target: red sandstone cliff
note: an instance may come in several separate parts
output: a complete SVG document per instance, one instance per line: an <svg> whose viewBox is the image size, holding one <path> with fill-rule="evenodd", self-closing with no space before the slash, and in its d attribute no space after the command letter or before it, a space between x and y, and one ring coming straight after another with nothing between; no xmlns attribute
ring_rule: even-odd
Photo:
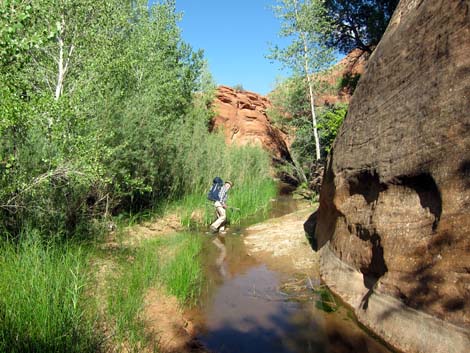
<svg viewBox="0 0 470 353"><path fill-rule="evenodd" d="M216 115L212 121L212 128L216 130L223 129L227 143L239 145L259 145L269 152L275 158L285 160L290 160L290 155L286 141L286 134L277 128L273 126L267 116L266 111L271 105L267 98L252 92L244 91L238 91L226 86L220 86L217 90L216 97L213 104Z"/></svg>
<svg viewBox="0 0 470 353"><path fill-rule="evenodd" d="M321 81L326 82L331 88L324 93L319 95L316 99L316 105L322 106L328 104L345 103L349 103L352 97L353 91L358 78L365 73L365 71L370 54L359 49L356 49L351 52L332 68L325 76L321 78ZM343 82L343 86L338 86L341 81Z"/></svg>
<svg viewBox="0 0 470 353"><path fill-rule="evenodd" d="M314 241L321 250L321 275L326 284L352 307L360 321L371 328L384 339L405 352L460 353L470 352L470 68L470 2L454 0L401 0L385 34L372 55L352 99L346 119L338 134L328 161L322 187Z"/></svg>

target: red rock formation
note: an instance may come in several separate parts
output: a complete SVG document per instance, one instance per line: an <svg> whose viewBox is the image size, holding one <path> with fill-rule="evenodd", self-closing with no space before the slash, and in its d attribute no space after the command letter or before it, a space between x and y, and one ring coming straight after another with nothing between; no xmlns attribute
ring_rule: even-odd
<svg viewBox="0 0 470 353"><path fill-rule="evenodd" d="M321 80L333 88L326 91L330 91L319 95L316 99L316 105L322 106L328 104L345 103L349 103L352 97L353 91L351 84L349 86L346 81L351 80L349 81L357 80L365 72L367 64L369 58L369 54L359 49L356 49L351 52L332 68L326 76ZM339 80L342 80L347 84L343 87L338 87Z"/></svg>
<svg viewBox="0 0 470 353"><path fill-rule="evenodd" d="M216 114L212 122L213 129L223 129L227 143L239 145L258 145L270 152L273 157L285 160L290 160L290 154L286 142L286 134L280 130L272 126L267 116L266 111L271 105L268 99L255 93L246 91L237 91L229 87L224 86L220 86L217 91L214 107Z"/></svg>
<svg viewBox="0 0 470 353"><path fill-rule="evenodd" d="M350 105L348 115L338 135L328 162L322 187L315 236L316 245L321 248L321 271L324 282L353 308L359 320L387 341L405 352L470 352L470 35L470 1L448 0L401 0L383 38L371 57Z"/></svg>

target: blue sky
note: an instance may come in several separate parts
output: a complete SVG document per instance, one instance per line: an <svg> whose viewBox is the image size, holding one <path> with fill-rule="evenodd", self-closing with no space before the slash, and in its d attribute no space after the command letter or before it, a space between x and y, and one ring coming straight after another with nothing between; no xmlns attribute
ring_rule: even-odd
<svg viewBox="0 0 470 353"><path fill-rule="evenodd" d="M203 49L211 71L217 84L232 86L240 83L247 90L265 94L272 90L276 77L287 76L287 71L280 71L280 63L271 64L265 57L269 50L268 42L279 43L278 35L280 24L273 14L269 7L274 4L275 0L234 0L230 1L210 0L176 0L177 10L183 12L183 19L180 26L184 40L192 45L194 49Z"/></svg>

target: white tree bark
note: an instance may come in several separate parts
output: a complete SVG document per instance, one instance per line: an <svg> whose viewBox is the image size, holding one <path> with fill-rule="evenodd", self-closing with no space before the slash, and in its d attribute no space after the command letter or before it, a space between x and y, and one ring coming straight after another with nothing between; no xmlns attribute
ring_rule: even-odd
<svg viewBox="0 0 470 353"><path fill-rule="evenodd" d="M58 70L56 87L54 96L55 100L58 100L63 91L63 85L65 73L64 66L64 40L63 36L65 32L65 20L63 15L60 25L60 30L58 39L59 49L59 57L57 62L58 66Z"/></svg>
<svg viewBox="0 0 470 353"><path fill-rule="evenodd" d="M307 80L309 88L309 92L312 118L313 131L314 135L316 154L316 158L317 162L321 158L320 151L320 144L318 131L317 122L314 103L314 98L313 85L312 78L307 73Z"/></svg>
<svg viewBox="0 0 470 353"><path fill-rule="evenodd" d="M65 17L63 14L61 17L60 29L58 38L59 50L59 57L57 61L58 68L57 79L54 97L56 101L58 100L63 93L64 85L65 78L69 68L70 60L72 56L74 49L74 45L72 42L69 48L65 59L64 55L66 50L65 45L65 32L66 28Z"/></svg>
<svg viewBox="0 0 470 353"><path fill-rule="evenodd" d="M310 69L308 55L308 46L307 39L305 33L301 32L300 31L300 35L303 42L304 66L305 75L307 80L309 90L310 108L311 108L312 124L315 146L316 158L317 162L321 158L320 149L320 144L316 117L314 101L314 92L312 78L310 74ZM295 13L298 21L298 3L299 2L295 1Z"/></svg>

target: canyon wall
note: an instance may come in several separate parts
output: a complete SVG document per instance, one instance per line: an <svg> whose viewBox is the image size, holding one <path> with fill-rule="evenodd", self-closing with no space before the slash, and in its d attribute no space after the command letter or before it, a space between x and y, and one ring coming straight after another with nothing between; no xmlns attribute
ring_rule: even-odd
<svg viewBox="0 0 470 353"><path fill-rule="evenodd" d="M392 345L405 352L424 352L441 353L470 352L470 44L470 0L401 0L386 32L368 62L367 70L362 76L351 102L348 115L337 137L327 164L321 192L314 242L321 253L321 274L326 284L352 307L360 321Z"/></svg>
<svg viewBox="0 0 470 353"><path fill-rule="evenodd" d="M358 80L365 72L370 54L359 49L354 49L338 63L331 68L320 80L326 83L331 87L318 95L315 100L315 104L319 106L330 105L341 103L349 104Z"/></svg>
<svg viewBox="0 0 470 353"><path fill-rule="evenodd" d="M240 146L247 145L257 145L262 147L270 153L273 158L281 160L290 160L290 155L287 143L287 134L272 125L266 112L272 105L267 98L253 92L245 91L239 91L226 86L220 86L217 90L215 99L213 105L216 115L212 121L212 129L217 130L223 130L227 144L235 144Z"/></svg>

